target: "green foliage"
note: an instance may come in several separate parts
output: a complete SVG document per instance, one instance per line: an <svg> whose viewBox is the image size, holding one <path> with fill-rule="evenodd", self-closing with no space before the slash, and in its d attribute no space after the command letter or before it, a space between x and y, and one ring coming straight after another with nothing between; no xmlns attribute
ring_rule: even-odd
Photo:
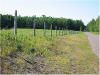
<svg viewBox="0 0 100 75"><path fill-rule="evenodd" d="M90 32L97 35L99 35L100 33L100 32Z"/></svg>
<svg viewBox="0 0 100 75"><path fill-rule="evenodd" d="M93 52L88 41L88 39L86 35L82 32L81 32L78 34L73 34L62 36L58 36L60 37L53 36L52 39L49 35L45 37L43 35L39 35L34 37L32 31L34 30L32 29L18 29L18 33L17 35L13 35L13 31L12 29L10 30L1 30L0 33L1 37L0 38L1 43L0 41L1 48L0 53L1 53L0 57L5 57L5 58L9 57L9 55L13 56L4 61L7 65L4 64L4 67L7 67L2 69L6 70L4 71L7 75L7 73L6 69L12 73L13 70L15 75L17 73L22 73L24 69L25 73L30 73L28 72L36 70L36 72L44 74L50 73L54 74L55 73L62 73L66 74L68 73L87 74L87 73L90 74L98 73L99 69L98 64L99 66L98 59L94 53ZM37 33L40 34L44 33L43 32L43 30L41 29L37 29ZM50 32L50 30L48 30L47 33L48 35ZM26 59L27 61L23 60ZM32 64L28 63L31 62ZM10 59L10 61L7 60ZM40 66L44 65L43 66L43 67ZM12 63L13 61L13 65ZM28 69L29 67L29 71ZM42 72L41 70L42 68ZM12 69L9 69L10 68ZM18 69L15 69L16 68ZM26 69L28 70L25 70Z"/></svg>
<svg viewBox="0 0 100 75"><path fill-rule="evenodd" d="M93 32L99 32L99 16L96 20L92 19L87 25L87 30Z"/></svg>
<svg viewBox="0 0 100 75"><path fill-rule="evenodd" d="M53 26L52 27L54 30L56 26L62 28L66 28L67 26L69 30L80 30L80 28L81 26L83 31L85 28L84 23L80 20L75 20L63 18L57 18L51 17L47 17L44 15L41 17L36 17L36 28L39 29L43 29L44 27L44 20L46 23L46 29L50 29L51 23ZM34 16L30 17L26 16L22 17L23 16L18 16L17 19L17 27L20 28L33 28L33 22ZM14 16L10 15L1 15L1 28L4 29L12 28L14 25Z"/></svg>
<svg viewBox="0 0 100 75"><path fill-rule="evenodd" d="M18 29L18 34L16 35L13 34L13 30L1 30L0 33L1 37L0 38L1 43L0 41L1 49L0 51L1 55L0 56L3 57L7 57L5 56L10 55L18 51L20 51L24 53L26 53L30 55L30 54L34 55L38 55L45 56L50 53L49 52L47 49L47 45L48 47L52 38L53 39L56 37L54 36L51 38L52 37L48 36L44 37L43 35L39 35L34 37L32 33L30 33L34 31L31 29ZM37 30L37 32L38 34L42 34L43 30ZM50 32L48 29L48 34Z"/></svg>
<svg viewBox="0 0 100 75"><path fill-rule="evenodd" d="M1 51L0 49L1 55L0 56L3 57L7 56L7 55L11 54L17 50L21 50L21 45L22 41L21 37L16 36L12 34L12 33L8 31L9 32L3 31L0 33L1 37L0 38L1 43L0 41L1 47Z"/></svg>

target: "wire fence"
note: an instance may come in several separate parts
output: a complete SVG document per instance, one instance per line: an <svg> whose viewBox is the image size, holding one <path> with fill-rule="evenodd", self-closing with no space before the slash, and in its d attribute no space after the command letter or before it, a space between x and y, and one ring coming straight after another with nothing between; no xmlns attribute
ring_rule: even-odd
<svg viewBox="0 0 100 75"><path fill-rule="evenodd" d="M44 21L44 25L43 34L42 35L47 36L48 35L52 37L53 35L58 36L63 36L69 34L78 34L79 32L78 31L68 30L66 26L66 28L63 28L55 26L55 29L52 28L53 24L52 26L52 23L50 27L47 27L45 22ZM17 32L17 10L15 10L14 24L14 33L16 36ZM36 22L36 15L33 20L33 36L37 36ZM38 35L41 35L41 34L38 33ZM48 28L50 29L45 29Z"/></svg>

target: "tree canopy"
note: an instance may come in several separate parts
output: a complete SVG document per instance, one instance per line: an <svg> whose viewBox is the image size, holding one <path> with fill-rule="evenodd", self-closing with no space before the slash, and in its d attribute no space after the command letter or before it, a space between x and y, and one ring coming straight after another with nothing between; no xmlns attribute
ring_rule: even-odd
<svg viewBox="0 0 100 75"><path fill-rule="evenodd" d="M96 19L97 20L93 19L87 24L87 29L88 31L99 32L99 20L100 16Z"/></svg>
<svg viewBox="0 0 100 75"><path fill-rule="evenodd" d="M58 28L56 29L59 29L59 27L62 28L68 28L70 30L76 30L76 31L80 30L80 27L82 31L83 30L85 29L85 26L83 22L81 21L83 20L75 20L64 18L57 18L49 16L50 17L48 17L44 15L40 16L42 17L36 17L36 28L39 29L43 29L44 25L44 21L46 24L46 29L50 29L51 23L54 30L57 25ZM20 28L33 28L33 21L35 16L30 17L28 16L17 16L17 27ZM3 29L4 28L9 29L7 28L12 28L14 25L14 16L10 15L6 14L8 15L2 15L1 13L1 28Z"/></svg>

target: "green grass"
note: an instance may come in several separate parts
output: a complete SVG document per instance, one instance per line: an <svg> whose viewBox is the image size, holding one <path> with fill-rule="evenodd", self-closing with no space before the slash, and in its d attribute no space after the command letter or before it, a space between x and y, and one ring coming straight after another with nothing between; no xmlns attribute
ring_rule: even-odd
<svg viewBox="0 0 100 75"><path fill-rule="evenodd" d="M20 50L26 53L31 54L31 50L38 50L33 53L37 55L39 52L40 54L42 53L38 51L42 51L45 50L45 46L44 48L43 45L47 46L49 42L48 40L50 40L54 38L56 36L54 36L51 38L50 36L48 37L41 36L44 34L42 34L43 30L37 30L37 33L35 37L33 35L33 30L31 29L18 29L17 35L13 35L13 30L2 30L1 33L1 37L2 35L0 42L1 40L1 44L2 48L1 46L2 51L1 54L2 52L1 56L4 57L13 53L13 52L20 51Z"/></svg>
<svg viewBox="0 0 100 75"><path fill-rule="evenodd" d="M87 39L87 37L83 32L79 33L81 34L68 36L60 37L59 41L57 38L54 48L51 49L56 50L55 52L58 52L57 56L55 53L52 57L49 58L55 61L54 62L50 61L48 61L51 65L53 62L53 70L57 70L55 69L60 68L64 70L64 73L73 73L84 74L84 73L88 74L97 73L98 71L98 59L94 53L93 53L89 43ZM95 67L94 65L95 63Z"/></svg>
<svg viewBox="0 0 100 75"><path fill-rule="evenodd" d="M1 43L0 42L1 48L0 53L1 53L0 57L5 58L6 58L11 55L15 55L16 54L25 59L29 56L29 57L33 56L38 57L42 59L46 58L45 59L44 62L38 61L42 64L48 65L45 67L41 69L43 70L39 73L45 74L44 73L48 74L48 73L52 74L56 73L61 74L61 73L66 74L74 74L72 73L81 74L93 74L98 73L99 67L98 58L93 52L91 48L89 43L88 38L83 32L81 32L78 34L70 34L62 36L55 36L55 32L53 29L53 37L50 36L50 30L47 30L47 36L44 37L43 34L43 30L41 29L36 30L37 32L37 36L34 37L33 34L33 30L31 29L18 29L18 33L17 35L13 35L13 29L9 30L4 30L0 31L0 35L1 35L0 39ZM24 60L17 58L15 64L20 64L24 66L27 64ZM5 66L6 73L8 73L10 71L9 68L11 66ZM32 58L29 60L32 62L36 61ZM13 70L14 71L13 69L11 72L11 74ZM6 64L8 64L7 61ZM16 72L17 71L13 72L16 73Z"/></svg>
<svg viewBox="0 0 100 75"><path fill-rule="evenodd" d="M97 35L99 35L100 33L99 32L90 32Z"/></svg>

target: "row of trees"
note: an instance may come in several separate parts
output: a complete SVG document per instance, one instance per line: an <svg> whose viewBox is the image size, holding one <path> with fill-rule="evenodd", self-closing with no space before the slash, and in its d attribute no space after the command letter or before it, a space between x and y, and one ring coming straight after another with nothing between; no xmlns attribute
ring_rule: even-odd
<svg viewBox="0 0 100 75"><path fill-rule="evenodd" d="M94 19L91 20L87 25L87 29L88 31L99 32L99 24L100 20L99 22L100 15L96 20Z"/></svg>
<svg viewBox="0 0 100 75"><path fill-rule="evenodd" d="M36 28L39 29L43 29L44 25L44 21L46 24L46 29L50 29L51 24L52 24L52 28L55 29L56 26L62 28L66 28L66 27L71 30L80 30L81 28L82 32L85 28L85 27L84 23L80 20L75 20L63 18L59 18L49 17L51 16L47 17L44 15L40 16L42 17L36 17ZM22 17L24 16L18 16L17 19L17 27L20 28L33 28L33 21L35 16L30 17L26 16ZM10 15L4 15L0 14L1 16L1 28L3 29L6 28L4 29L12 28L14 25L14 16Z"/></svg>

